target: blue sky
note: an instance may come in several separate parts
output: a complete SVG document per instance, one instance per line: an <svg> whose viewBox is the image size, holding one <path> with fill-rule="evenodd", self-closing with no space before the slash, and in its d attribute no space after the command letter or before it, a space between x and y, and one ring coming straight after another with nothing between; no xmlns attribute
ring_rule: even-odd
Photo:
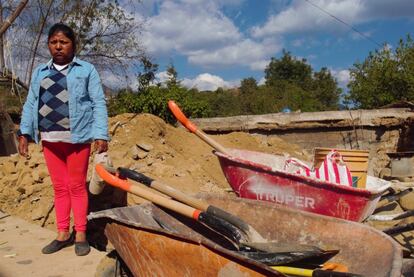
<svg viewBox="0 0 414 277"><path fill-rule="evenodd" d="M357 61L363 61L369 52L379 48L385 44L394 50L400 38L404 38L414 30L414 1L410 0L212 0L171 0L167 1L153 0L144 0L139 4L125 7L144 23L144 31L140 38L147 52L159 66L159 81L165 80L165 71L168 64L173 63L183 84L189 87L197 87L201 90L237 86L243 78L253 77L259 82L263 81L264 69L272 57L280 58L284 48L295 56L306 59L315 70L325 67L329 68L341 86L345 86L349 79L349 68ZM362 36L326 13L331 14L361 32Z"/></svg>

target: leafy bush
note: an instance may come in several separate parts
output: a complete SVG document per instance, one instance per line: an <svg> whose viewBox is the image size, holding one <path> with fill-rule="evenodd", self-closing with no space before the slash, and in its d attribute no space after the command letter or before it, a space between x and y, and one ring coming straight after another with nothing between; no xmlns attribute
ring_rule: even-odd
<svg viewBox="0 0 414 277"><path fill-rule="evenodd" d="M140 93L135 93L131 91L123 91L110 101L109 106L109 114L112 116L120 113L124 113L128 112L133 113L150 113L160 117L167 122L172 123L176 122L175 118L169 110L168 105L168 100L174 100L188 117L204 117L208 115L208 106L207 102L201 100L193 99L187 89L181 87L175 86L167 88L156 86L152 86Z"/></svg>

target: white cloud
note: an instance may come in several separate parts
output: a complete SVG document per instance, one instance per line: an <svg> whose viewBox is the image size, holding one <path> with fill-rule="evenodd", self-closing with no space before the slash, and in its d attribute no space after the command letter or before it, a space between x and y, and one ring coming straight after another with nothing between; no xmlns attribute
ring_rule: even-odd
<svg viewBox="0 0 414 277"><path fill-rule="evenodd" d="M147 32L145 32L143 40L146 44L148 51L159 54L161 52L176 51L180 53L185 53L209 49L219 48L230 43L240 40L241 35L233 22L223 15L218 5L213 2L185 1L178 2L166 1L160 4L160 9L159 14L149 18L147 22Z"/></svg>
<svg viewBox="0 0 414 277"><path fill-rule="evenodd" d="M291 6L275 15L270 16L266 23L262 26L252 27L251 32L254 37L264 37L276 34L295 33L302 33L310 31L323 30L336 30L339 28L346 28L338 22L333 21L333 18L313 6L308 2L300 0L301 1L294 1ZM320 7L339 17L346 22L354 22L362 9L361 1L357 0L318 0L320 1L314 0L313 2Z"/></svg>
<svg viewBox="0 0 414 277"><path fill-rule="evenodd" d="M253 70L263 70L269 62L271 55L282 50L282 45L275 40L266 40L261 43L259 43L249 39L246 39L235 45L230 45L214 51L199 51L189 55L189 62L195 64L207 66L220 65L236 65L236 64L248 66Z"/></svg>
<svg viewBox="0 0 414 277"><path fill-rule="evenodd" d="M343 88L346 88L350 80L350 71L346 69L340 69L334 70L336 69L332 69L330 70L332 74L336 79L338 83L339 86Z"/></svg>
<svg viewBox="0 0 414 277"><path fill-rule="evenodd" d="M232 21L222 13L221 8L224 4L236 6L242 4L242 0L233 0L229 2L222 0L211 1L191 0L183 0L179 1L166 1L159 4L159 14L147 19L146 30L143 37L144 44L150 53L156 55L172 55L179 54L187 57L190 63L204 67L215 66L231 66L242 65L254 70L262 70L269 59L283 48L282 39L264 39L254 40L242 34Z"/></svg>
<svg viewBox="0 0 414 277"><path fill-rule="evenodd" d="M167 71L164 71L156 73L155 78L157 82L162 83L163 83L169 79L169 77Z"/></svg>
<svg viewBox="0 0 414 277"><path fill-rule="evenodd" d="M266 81L265 77L263 77L259 80L258 85L264 85Z"/></svg>
<svg viewBox="0 0 414 277"><path fill-rule="evenodd" d="M370 19L387 18L406 17L410 17L414 16L414 1L410 0L395 0L391 1L387 0L368 0L364 2L364 6L363 15Z"/></svg>
<svg viewBox="0 0 414 277"><path fill-rule="evenodd" d="M300 0L294 0L290 6L278 13L271 15L263 26L256 26L251 29L251 32L254 37L264 37L274 35L298 33L328 31L336 32L341 31L348 31L349 27L335 19L331 16L334 16L352 26L380 18L409 17L414 15L414 1L410 0L398 0L394 1L384 0L312 0L311 2Z"/></svg>
<svg viewBox="0 0 414 277"><path fill-rule="evenodd" d="M185 79L181 81L182 85L188 88L196 88L201 91L208 90L214 91L215 90L220 87L225 88L227 88L236 87L240 85L240 81L226 81L221 78L221 77L207 73L199 74L196 78L192 79L185 78Z"/></svg>

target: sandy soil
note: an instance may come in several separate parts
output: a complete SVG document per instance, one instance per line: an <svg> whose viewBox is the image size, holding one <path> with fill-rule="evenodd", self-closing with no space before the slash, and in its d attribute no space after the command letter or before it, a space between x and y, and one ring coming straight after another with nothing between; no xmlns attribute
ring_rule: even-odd
<svg viewBox="0 0 414 277"><path fill-rule="evenodd" d="M225 179L217 158L212 152L212 148L200 139L183 128L166 124L161 118L148 114L123 114L110 119L110 132L112 136L109 148L109 155L115 167L121 166L131 168L177 188L185 192L194 193L201 191L208 192L227 193L231 190ZM16 155L8 157L0 157L0 209L10 214L17 216L54 230L53 192L50 179L44 161L41 149L38 145L31 144L30 149L31 159L25 159ZM310 155L302 150L299 146L289 143L275 137L255 136L245 133L238 132L225 135L211 136L221 144L226 147L258 151L275 154L286 153L303 160L310 160ZM141 201L138 197L128 195L128 203L133 204ZM93 166L89 166L89 177L92 172ZM92 164L93 157L89 160Z"/></svg>

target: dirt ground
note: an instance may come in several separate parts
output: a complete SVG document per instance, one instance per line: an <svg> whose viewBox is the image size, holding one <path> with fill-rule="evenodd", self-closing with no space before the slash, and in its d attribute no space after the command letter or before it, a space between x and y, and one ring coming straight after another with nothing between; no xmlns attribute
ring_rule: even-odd
<svg viewBox="0 0 414 277"><path fill-rule="evenodd" d="M112 138L109 145L109 154L114 167L128 167L189 193L205 192L226 193L231 193L231 189L225 179L217 158L212 152L212 148L200 139L183 128L166 124L161 118L148 114L123 114L110 119L110 132ZM31 156L27 159L14 155L7 157L0 157L0 210L51 230L55 230L55 216L53 208L53 192L51 183L39 145L31 144L29 149ZM265 152L272 154L280 154L285 153L305 161L311 161L311 154L303 150L298 146L275 137L258 136L240 132L230 133L231 134L210 136L226 147ZM366 224L382 229L391 226L396 222L389 222L383 223L371 222ZM411 249L412 234L409 238L405 236L399 239ZM384 213L394 213L404 210L398 203L393 209L384 211ZM128 195L127 202L133 204L141 202L138 197ZM89 166L89 177L92 173L93 166ZM410 198L406 203L414 203ZM106 206L100 199L101 206ZM93 152L90 160L92 164Z"/></svg>

